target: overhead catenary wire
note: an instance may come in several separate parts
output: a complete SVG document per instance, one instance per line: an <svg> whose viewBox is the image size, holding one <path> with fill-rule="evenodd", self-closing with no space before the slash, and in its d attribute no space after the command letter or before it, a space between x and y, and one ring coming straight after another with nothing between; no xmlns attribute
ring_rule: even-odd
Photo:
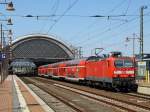
<svg viewBox="0 0 150 112"><path fill-rule="evenodd" d="M118 15L118 16L114 15L113 16L111 15L110 16L99 16L100 18L107 18L107 20L113 20L113 21L122 21L122 22L128 23L128 21L131 21L126 19L120 19L118 17L122 17L122 16L125 17L125 16L133 16L133 17L138 17L139 15ZM106 32L110 31L110 28L108 28L108 25L106 26L107 28L103 28L103 29L107 29L105 31L102 31L102 33L106 33ZM95 17L98 18L98 16L92 16L92 17ZM84 36L84 37L88 37L87 40L88 40L88 38L91 38L87 36ZM81 34L81 32L80 33L78 33L78 36ZM89 26L88 26L88 30L89 30ZM92 36L92 39L93 39L93 36ZM99 33L100 35L101 33ZM76 38L74 38L75 40ZM86 41L86 39L84 41ZM98 36L96 35L96 36ZM112 17L113 17L113 18ZM122 24L122 23L121 23ZM119 24L120 25L120 24ZM77 34L76 34L77 35ZM75 36L74 36L75 37Z"/></svg>
<svg viewBox="0 0 150 112"><path fill-rule="evenodd" d="M138 18L134 18L130 20L129 20L126 22L124 22L120 24L116 25L110 29L111 28L108 28L103 31L92 36L87 38L87 39L84 40L79 42L79 43L76 44L78 45L82 43L84 43L82 45L86 43L87 41L90 42L89 40L96 38L98 35L102 35L106 33L107 32L111 31L113 29L121 27L121 26L134 20ZM99 39L99 38L98 37L98 39Z"/></svg>
<svg viewBox="0 0 150 112"><path fill-rule="evenodd" d="M91 41L90 40L93 40L97 36L99 37L99 35L98 35L99 33L97 33L98 34L93 36L93 35L89 37L89 36L84 36L84 37L88 37L88 38L84 39L83 41L81 41L79 43L77 43L77 45L81 45L81 42L83 47L83 43L85 45L87 42L90 42L91 43ZM127 16L133 16L133 15L127 15L128 10L131 3L131 1L129 0L128 4L127 9L125 10L125 13L122 14L121 16L127 17ZM102 35L112 30L111 28L106 28L106 30L105 31L102 31ZM125 22L125 24L128 23L128 20L125 19L118 19ZM144 14L144 16L149 16L148 13L147 14ZM137 16L138 19L139 15L134 15L134 16ZM117 20L116 18L111 20ZM124 25L124 23L123 24L121 23L122 25L121 26ZM113 29L115 29L114 26ZM101 35L101 32L100 35ZM97 17L99 17L97 16ZM136 18L135 19L136 19ZM88 34L89 35L89 34ZM95 37L94 37L95 36ZM97 39L98 40L98 39ZM93 43L93 42L92 43ZM88 45L89 45L89 44ZM95 45L95 44L94 44Z"/></svg>
<svg viewBox="0 0 150 112"><path fill-rule="evenodd" d="M2 14L1 17L3 16L7 17L11 17L9 16L14 17L29 18L44 18L59 17L63 17L61 16L66 17L74 17L81 18L79 17L84 18L104 18L109 19L113 18L126 17L137 17L141 15L137 14L121 14L107 15L97 15L99 14L93 15L83 15L73 14L75 15L71 14L70 15L68 14L69 15L65 14L49 14L51 15L46 14L32 15L33 14L22 15L18 14L14 15L13 14L9 15L5 14L6 15ZM150 16L150 12L143 15L144 16Z"/></svg>
<svg viewBox="0 0 150 112"><path fill-rule="evenodd" d="M129 20L125 19L120 19L120 18L121 17L124 16L122 17L133 16L137 16L137 17L140 15L127 15L127 10L128 12L129 6L131 3L130 1L129 1L126 11L125 10L126 13L124 13L118 16L112 15L114 16L111 15L105 16L101 16L97 15L92 17L102 17L100 18L105 17L109 20L110 20L122 21L127 22ZM109 14L116 10L117 9L124 4L126 0L122 0L121 2L117 4L114 8L107 12ZM111 28L106 28L106 30L109 30ZM79 35L78 33L78 36L82 34L81 31ZM89 35L89 27L88 29L88 35ZM116 18L114 17L119 17L119 18ZM111 21L110 21L110 25L111 25ZM88 36L84 36L84 37L88 37ZM76 39L78 38L73 38ZM108 27L107 25L106 27ZM103 29L105 29L104 27ZM74 37L76 37L75 35ZM112 17L113 17L113 18L112 19ZM76 35L77 35L77 34L76 33ZM72 39L71 38L71 40L72 40Z"/></svg>
<svg viewBox="0 0 150 112"><path fill-rule="evenodd" d="M110 29L111 28L105 28L107 29L101 32L91 36L87 38L82 41L81 41L75 45L81 45L82 42L82 46L83 45L87 44L87 42L92 42L90 40L94 39L95 38L100 35L102 36L104 34L112 30L113 29L115 29L121 27L121 26L126 24L127 23L131 22L137 19L138 19L139 15L137 16L134 17L134 18L127 21L125 21L125 22L115 26ZM150 12L149 12L145 14L143 15L146 16L150 13ZM98 37L97 39L99 39ZM88 43L88 45L89 45L89 44Z"/></svg>
<svg viewBox="0 0 150 112"><path fill-rule="evenodd" d="M56 21L56 22L51 25L48 30L47 33L48 34L52 29L59 21L68 11L72 9L72 8L78 1L79 0L75 0L63 13L60 17L59 15L59 17Z"/></svg>
<svg viewBox="0 0 150 112"><path fill-rule="evenodd" d="M112 13L113 12L117 9L122 5L123 5L123 3L127 0L122 0L121 2L117 4L114 8L109 11L108 13Z"/></svg>
<svg viewBox="0 0 150 112"><path fill-rule="evenodd" d="M124 13L126 15L129 9L131 2L131 0L129 0L127 7L127 8Z"/></svg>
<svg viewBox="0 0 150 112"><path fill-rule="evenodd" d="M147 23L146 24L150 22L149 20L148 20L143 23ZM145 37L149 35L150 33L146 34L145 33ZM150 13L149 11L148 13L145 14L147 14ZM133 27L135 27L138 25L136 24L137 25ZM109 44L108 47L110 47ZM105 46L102 47L105 48ZM119 42L118 44L120 45ZM129 27L128 29L130 29ZM113 47L112 45L111 47ZM108 40L108 39L107 38L107 40ZM115 44L114 43L114 45L115 45Z"/></svg>
<svg viewBox="0 0 150 112"><path fill-rule="evenodd" d="M117 46L122 45L122 42L118 42L118 45L117 43L113 44L111 45L113 46L108 45L103 46L101 47L105 49L103 50L106 50L106 48L110 48L111 46L112 50L114 46L115 48L116 44ZM150 21L148 20L149 21L145 21L145 23L149 23ZM144 35L146 36L150 35L148 34L150 33L146 34ZM89 44L88 46L90 46ZM136 23L136 25L137 25L137 24ZM107 38L107 40L108 40L108 39Z"/></svg>
<svg viewBox="0 0 150 112"><path fill-rule="evenodd" d="M59 2L61 1L57 0L56 0L54 4L51 9L52 11L53 9L52 15L55 15L59 7ZM47 24L47 22L45 22L41 28L40 31L41 33L43 31ZM52 20L54 20L54 23L56 21L53 16L52 18L51 16Z"/></svg>
<svg viewBox="0 0 150 112"><path fill-rule="evenodd" d="M109 14L113 12L124 4L126 0L123 0L120 2L112 8L112 9L107 12ZM107 16L102 16L101 17L105 17L109 20L115 20L120 21L128 21L125 19L120 19L116 18L118 19L115 18L115 19L111 17L113 16L109 15ZM74 36L73 37L76 37L77 34L78 36L83 33L80 31L80 33L78 33ZM89 28L92 28L90 27L88 27L93 25L91 25L88 25L87 29L86 27L86 32L88 28L88 30L89 32ZM125 17L126 15L125 14L121 15ZM98 16L92 16L95 17L100 17L100 16L96 15ZM118 16L114 16L112 17L116 17ZM111 25L111 21L110 21L110 25ZM97 22L92 23L94 24ZM118 17L120 17L119 15ZM107 27L109 26L105 26ZM104 27L103 29L105 29ZM110 28L106 28L108 29ZM77 38L73 38L75 39ZM72 39L71 38L71 40L72 40Z"/></svg>

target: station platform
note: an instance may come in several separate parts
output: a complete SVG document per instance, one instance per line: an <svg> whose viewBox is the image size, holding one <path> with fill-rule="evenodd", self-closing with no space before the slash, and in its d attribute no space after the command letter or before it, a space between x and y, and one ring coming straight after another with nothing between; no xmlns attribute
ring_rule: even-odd
<svg viewBox="0 0 150 112"><path fill-rule="evenodd" d="M138 93L149 95L150 95L150 83L146 83L142 82L143 83L138 83L138 91L137 89Z"/></svg>
<svg viewBox="0 0 150 112"><path fill-rule="evenodd" d="M29 88L16 76L14 75L9 75L1 85L0 83L0 112L55 112L42 100Z"/></svg>

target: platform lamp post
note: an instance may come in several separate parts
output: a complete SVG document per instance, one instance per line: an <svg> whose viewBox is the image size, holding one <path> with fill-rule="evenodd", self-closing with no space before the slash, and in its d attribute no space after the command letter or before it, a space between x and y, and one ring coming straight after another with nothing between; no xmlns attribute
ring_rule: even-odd
<svg viewBox="0 0 150 112"><path fill-rule="evenodd" d="M12 34L12 30L3 30L3 50L3 54L5 54L5 57L3 61L3 70L4 72L3 77L3 81L8 75L8 68L10 56L10 54L11 48L10 50L11 46L10 43ZM8 36L4 36L5 35L5 31L7 31ZM10 39L7 41L7 44L6 42L6 38Z"/></svg>
<svg viewBox="0 0 150 112"><path fill-rule="evenodd" d="M2 4L6 5L6 10L9 11L14 11L15 10L12 2L6 2L6 0L3 2L0 1L0 4ZM3 31L2 27L2 23L0 24L0 28L1 38L0 36L1 41L0 44L1 42L0 48L2 54L2 43L3 33L2 29ZM1 80L1 84L3 81L2 77L3 77L2 65L2 61L1 60L0 66Z"/></svg>
<svg viewBox="0 0 150 112"><path fill-rule="evenodd" d="M1 38L0 44L1 58L0 68L1 74L1 83L2 83L4 79L3 76L4 76L3 71L3 58L5 58L5 53L3 53L3 49L4 45L3 47L4 42L3 44L4 31L8 31L10 35L11 32L12 34L11 30L3 30L3 26L1 22L0 27L0 31L1 35L0 40ZM11 19L7 19L9 20L0 20L1 21L7 21L8 22L7 25L12 25L12 23Z"/></svg>
<svg viewBox="0 0 150 112"><path fill-rule="evenodd" d="M12 2L6 2L7 1L5 0L5 2L1 2L0 3L1 4L7 5L6 6L6 10L10 11L14 11L15 10Z"/></svg>

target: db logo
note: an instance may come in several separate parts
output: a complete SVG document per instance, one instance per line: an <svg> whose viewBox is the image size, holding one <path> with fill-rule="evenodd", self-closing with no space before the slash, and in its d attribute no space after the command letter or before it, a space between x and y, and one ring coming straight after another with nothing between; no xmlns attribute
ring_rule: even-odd
<svg viewBox="0 0 150 112"><path fill-rule="evenodd" d="M5 59L6 58L6 54L2 54L2 59Z"/></svg>

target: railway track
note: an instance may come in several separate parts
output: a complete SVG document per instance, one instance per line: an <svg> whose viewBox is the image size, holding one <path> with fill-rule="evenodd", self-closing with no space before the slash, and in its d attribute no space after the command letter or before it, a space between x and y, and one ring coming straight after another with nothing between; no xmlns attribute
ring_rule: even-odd
<svg viewBox="0 0 150 112"><path fill-rule="evenodd" d="M101 95L97 93L86 90L79 88L75 87L71 87L65 84L66 85L63 85L59 83L57 84L58 81L51 81L47 79L41 78L32 78L32 80L30 79L27 80L33 83L37 86L42 89L45 88L47 89L44 89L45 91L51 94L51 92L49 92L49 87L46 87L39 85L39 81L40 82L56 86L61 89L62 89L62 88L76 93L85 97L87 97L96 101L105 103L106 104L107 104L120 109L125 111L136 112L148 112L150 111L150 107L145 106L138 104L121 100L116 98L109 97L104 95ZM58 97L59 101L60 100L66 104L70 106L75 110L81 112L85 112L84 108L77 106L72 103L68 103L70 104L67 103L71 101L65 100L61 97L57 96L59 95L53 94L53 96Z"/></svg>
<svg viewBox="0 0 150 112"><path fill-rule="evenodd" d="M86 112L86 111L78 106L75 105L69 101L60 96L59 96L55 93L49 89L50 88L45 86L41 83L37 83L40 81L36 82L38 81L32 79L32 80L28 78L22 78L24 77L20 78L26 83L32 83L36 86L42 90L43 90L52 96L56 98L65 104L70 107L77 112Z"/></svg>
<svg viewBox="0 0 150 112"><path fill-rule="evenodd" d="M149 100L150 100L150 95L146 95L138 93L127 93L127 95L133 96L144 99Z"/></svg>
<svg viewBox="0 0 150 112"><path fill-rule="evenodd" d="M122 95L128 97L130 97L131 96L133 100L133 96L135 98L139 98L137 99L141 100L139 99L148 100L147 102L150 102L150 95L146 95L138 93L127 93L119 92L114 94L118 95ZM37 80L41 79L39 80L45 80L47 82L52 84L55 83L63 84L63 85L67 86L72 87L72 84L68 83L61 82L56 80L49 80L45 78L38 77ZM96 94L98 93L92 91L92 92L86 89L87 92L90 92ZM110 92L110 94L115 92L106 91L109 92ZM97 90L99 91L99 89L94 89ZM75 87L74 84L73 86ZM78 86L77 84L76 86ZM87 86L86 88L88 88ZM90 89L92 89L91 87ZM67 84L68 85L66 85L66 84ZM81 88L80 87L80 89L81 89Z"/></svg>

